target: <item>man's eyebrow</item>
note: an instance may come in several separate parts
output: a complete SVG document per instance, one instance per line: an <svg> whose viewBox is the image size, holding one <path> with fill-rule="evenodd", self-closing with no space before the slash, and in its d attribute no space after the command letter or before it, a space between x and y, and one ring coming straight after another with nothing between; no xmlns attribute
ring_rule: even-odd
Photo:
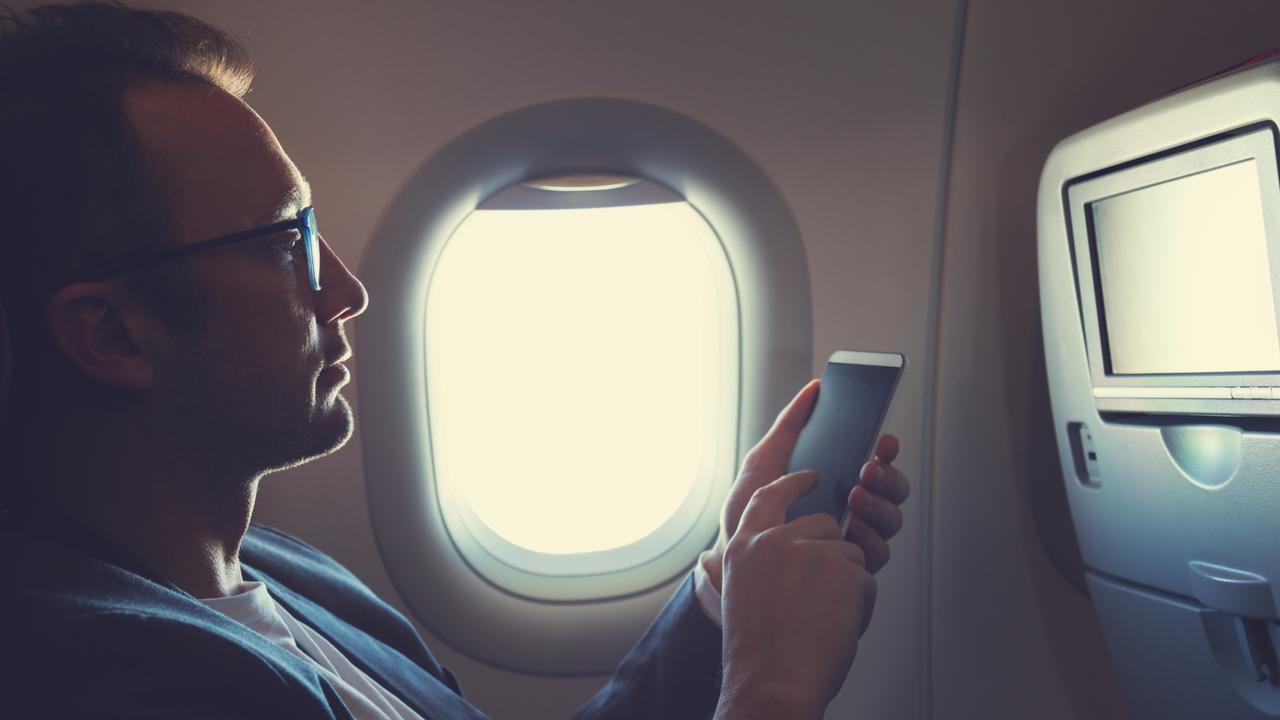
<svg viewBox="0 0 1280 720"><path fill-rule="evenodd" d="M299 183L284 190L280 193L278 201L274 205L266 222L271 223L292 218L303 208L311 204L311 188L306 179L302 178Z"/></svg>

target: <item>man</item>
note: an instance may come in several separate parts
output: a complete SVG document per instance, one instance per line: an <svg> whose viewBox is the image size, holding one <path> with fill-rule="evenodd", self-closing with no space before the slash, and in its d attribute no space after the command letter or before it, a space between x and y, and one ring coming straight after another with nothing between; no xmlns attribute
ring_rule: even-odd
<svg viewBox="0 0 1280 720"><path fill-rule="evenodd" d="M407 622L334 561L289 536L250 523L260 478L336 450L351 436L354 418L341 392L349 350L343 325L366 309L366 291L318 234L308 185L267 126L242 100L253 74L242 49L215 28L186 16L93 3L40 9L0 20L0 123L7 150L0 168L0 291L14 378L2 436L6 517L0 524L0 563L10 584L0 603L0 715L17 717L354 718L480 718ZM721 536L603 690L578 712L584 718L819 718L847 674L876 598L872 572L888 560L886 540L899 530L908 481L890 464L898 441L885 437L850 501L857 517L846 539L825 515L784 522L785 508L815 483L812 472L780 477L818 389L810 382L747 459L723 511Z"/></svg>

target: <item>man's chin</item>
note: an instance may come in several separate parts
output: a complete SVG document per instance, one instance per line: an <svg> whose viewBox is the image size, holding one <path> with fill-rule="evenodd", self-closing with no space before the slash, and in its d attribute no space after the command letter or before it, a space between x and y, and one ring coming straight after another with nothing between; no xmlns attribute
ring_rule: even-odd
<svg viewBox="0 0 1280 720"><path fill-rule="evenodd" d="M321 445L317 456L329 454L336 451L345 445L351 438L354 432L354 414L348 401L341 394L336 394L328 410L317 419L315 430Z"/></svg>
<svg viewBox="0 0 1280 720"><path fill-rule="evenodd" d="M293 468L333 453L342 448L352 437L354 430L354 416L350 406L346 399L338 395L322 411L315 414L303 429L303 434L299 439L305 444L291 453L292 457L285 458L267 472L272 472Z"/></svg>

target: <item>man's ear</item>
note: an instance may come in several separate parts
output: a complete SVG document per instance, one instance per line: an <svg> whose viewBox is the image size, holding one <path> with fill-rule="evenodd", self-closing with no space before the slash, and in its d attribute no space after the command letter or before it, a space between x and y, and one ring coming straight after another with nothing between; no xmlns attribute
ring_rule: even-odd
<svg viewBox="0 0 1280 720"><path fill-rule="evenodd" d="M91 378L105 385L126 389L141 390L149 388L155 379L152 360L143 350L139 335L140 327L127 321L139 319L136 314L125 314L122 294L111 283L83 282L61 288L45 305L45 322L53 341L73 364Z"/></svg>

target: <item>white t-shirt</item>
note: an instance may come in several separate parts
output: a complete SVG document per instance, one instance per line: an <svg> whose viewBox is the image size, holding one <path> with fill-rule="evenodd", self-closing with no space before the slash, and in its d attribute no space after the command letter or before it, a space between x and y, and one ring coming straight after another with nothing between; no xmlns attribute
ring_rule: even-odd
<svg viewBox="0 0 1280 720"><path fill-rule="evenodd" d="M293 617L270 596L265 585L260 582L248 582L241 585L236 594L227 597L200 599L202 603L255 631L285 650L311 664L333 685L341 699L358 720L424 720L416 712L354 665L324 637Z"/></svg>
<svg viewBox="0 0 1280 720"><path fill-rule="evenodd" d="M260 582L245 582L232 596L200 599L206 606L240 623L313 666L330 681L347 707L358 720L424 720L416 712L349 661L346 656L320 634L294 618L271 597L265 585ZM721 597L711 583L703 565L705 552L694 566L695 594L703 611L717 626L721 626Z"/></svg>

